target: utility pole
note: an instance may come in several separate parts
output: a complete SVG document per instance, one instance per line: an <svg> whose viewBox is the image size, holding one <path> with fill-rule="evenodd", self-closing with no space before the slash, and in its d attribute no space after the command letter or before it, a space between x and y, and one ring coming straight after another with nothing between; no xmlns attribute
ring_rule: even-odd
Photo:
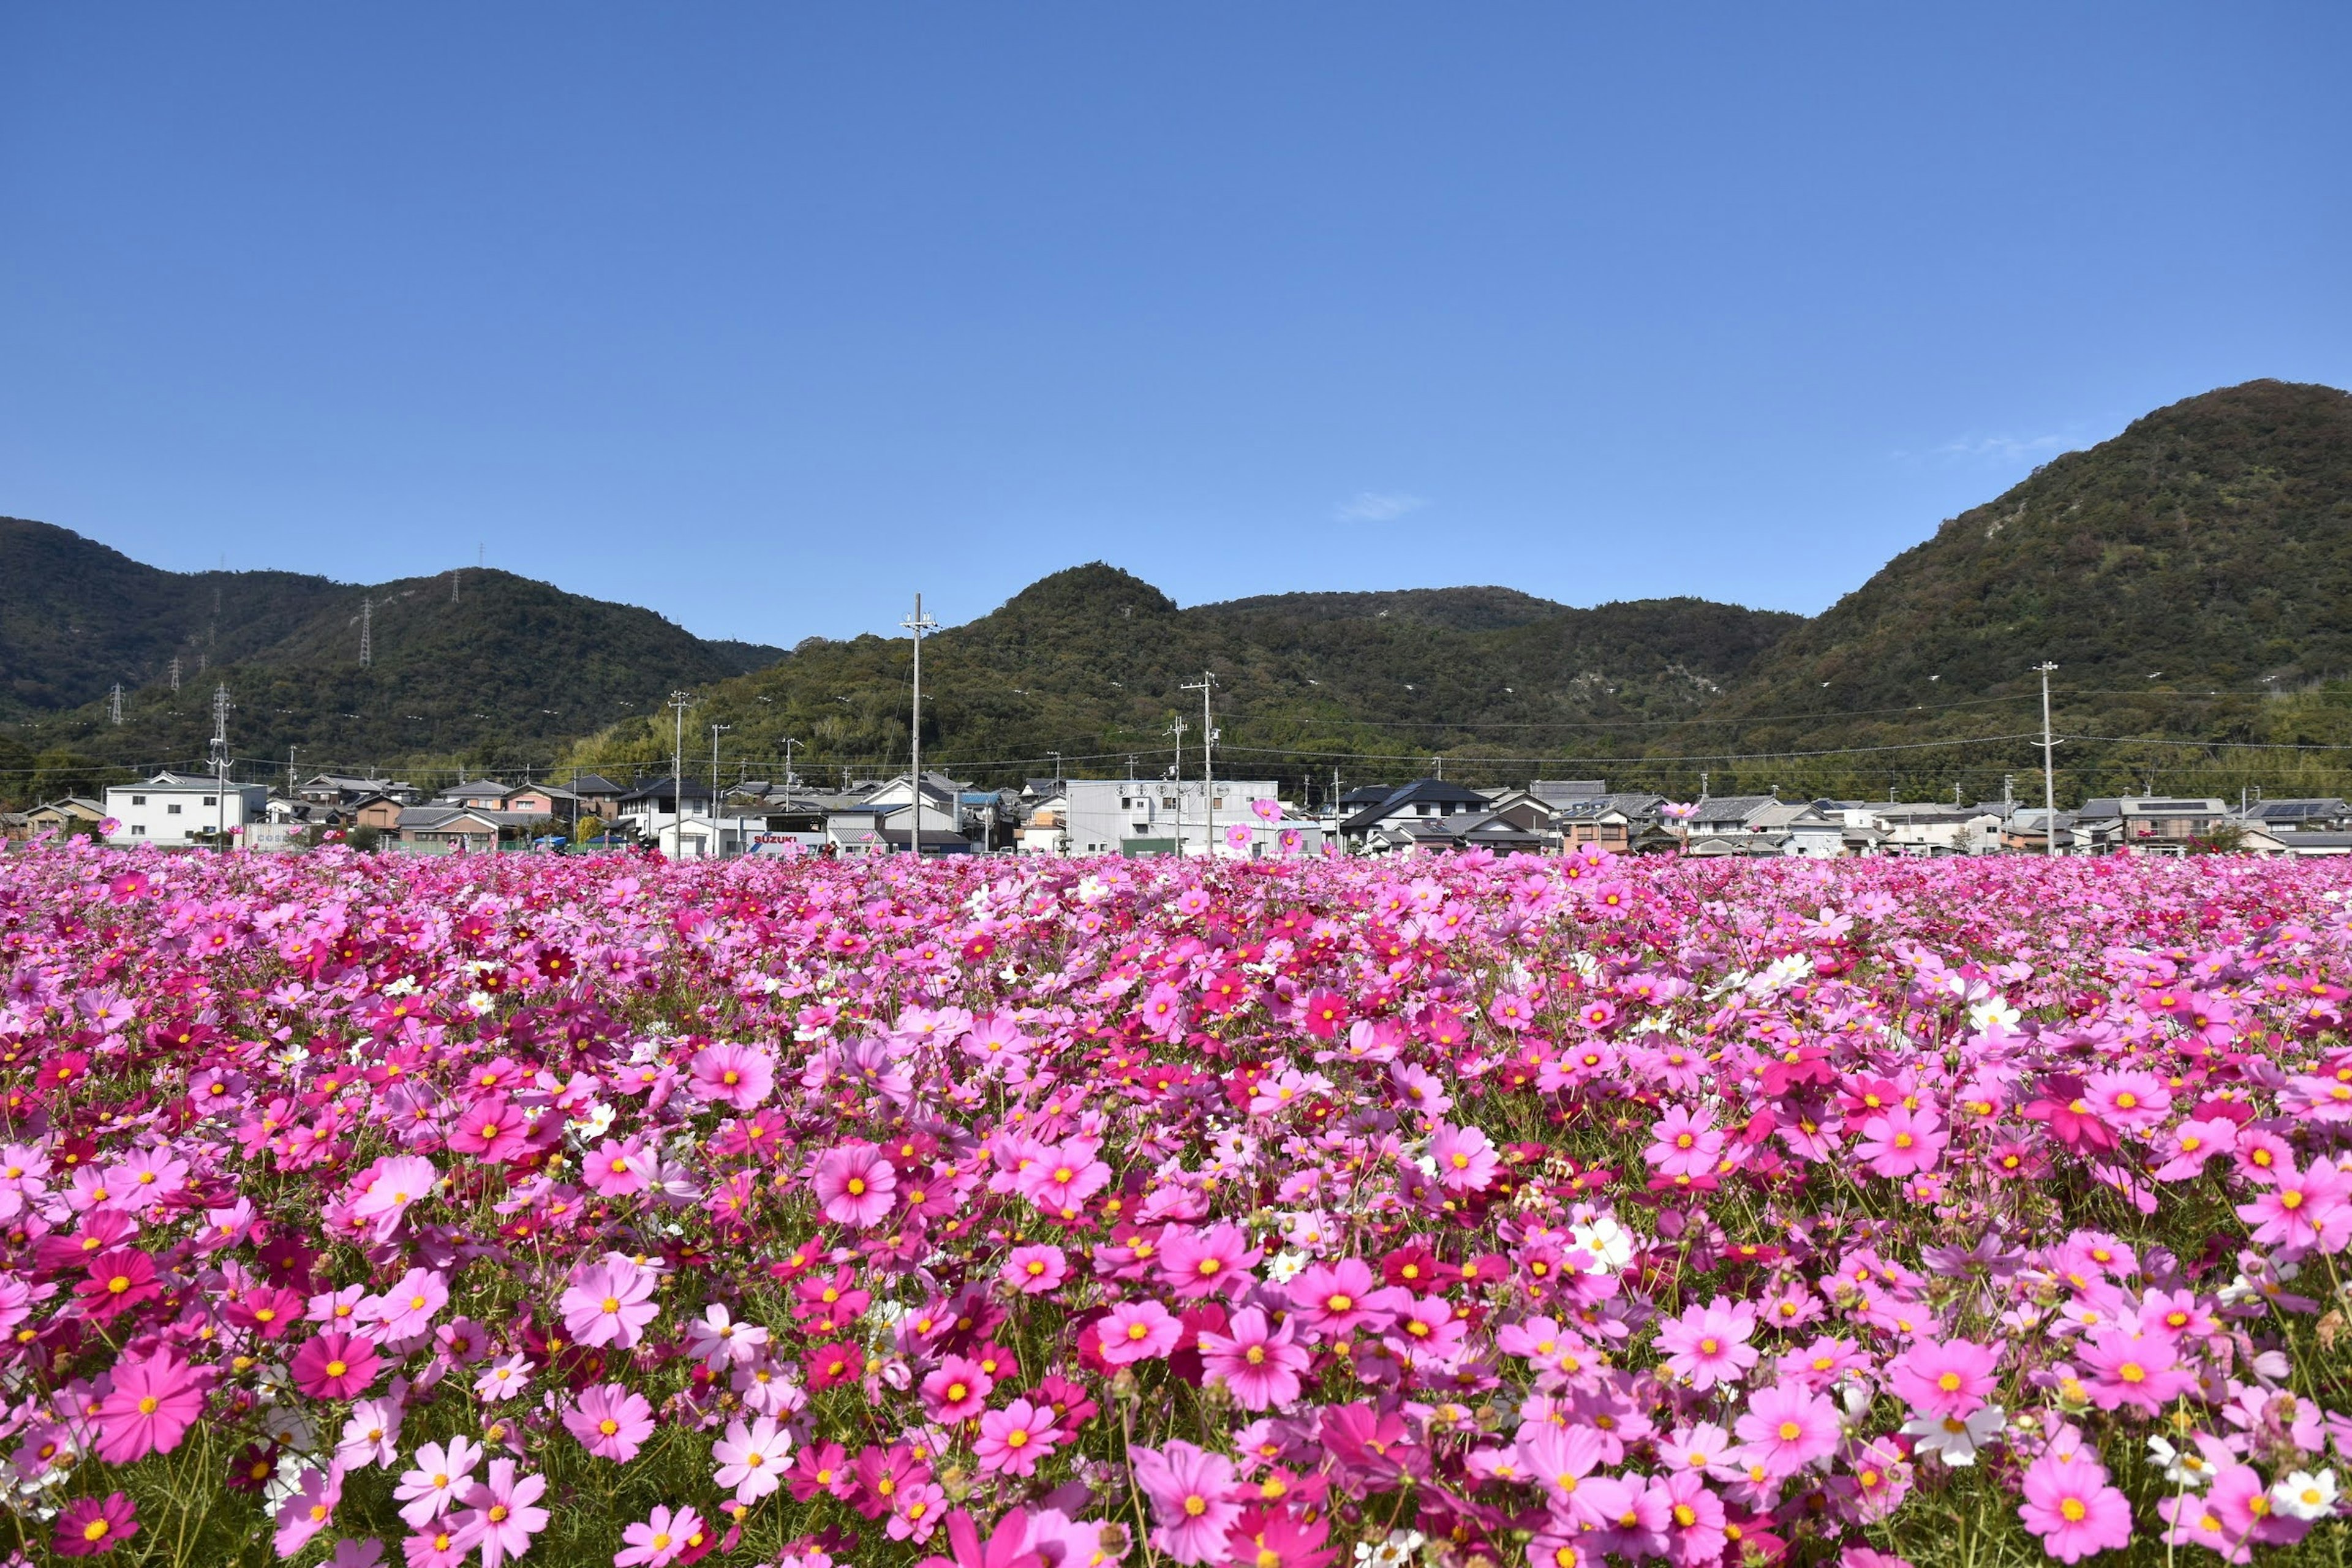
<svg viewBox="0 0 2352 1568"><path fill-rule="evenodd" d="M122 723L122 688L119 680L111 688L110 698L110 718L112 725L119 726Z"/></svg>
<svg viewBox="0 0 2352 1568"><path fill-rule="evenodd" d="M1708 798L1708 788L1710 775L1708 770L1702 769L1701 773L1699 797L1702 802Z"/></svg>
<svg viewBox="0 0 2352 1568"><path fill-rule="evenodd" d="M1213 858L1214 855L1214 837L1213 795L1213 750L1215 735L1211 707L1211 696L1216 679L1213 672L1204 671L1201 681L1183 684L1179 689L1201 691L1203 709L1202 734L1203 837L1203 858ZM1180 773L1179 854L1181 850L1181 776Z"/></svg>
<svg viewBox="0 0 2352 1568"><path fill-rule="evenodd" d="M1443 773L1444 759L1442 753L1433 755L1434 778L1439 782L1443 782L1444 776Z"/></svg>
<svg viewBox="0 0 2352 1568"><path fill-rule="evenodd" d="M296 757L299 747L289 744L289 751L288 775L288 794L289 800L294 796L297 789L297 778Z"/></svg>
<svg viewBox="0 0 2352 1568"><path fill-rule="evenodd" d="M1171 734L1174 739L1174 764L1171 776L1178 780L1180 786L1179 794L1180 806L1179 825L1180 850L1181 847L1181 739L1188 727L1182 717L1177 717L1165 733Z"/></svg>
<svg viewBox="0 0 2352 1568"><path fill-rule="evenodd" d="M216 687L214 703L215 725L210 746L216 782L216 830L222 849L226 849L226 800L229 761L227 738L226 730L229 700L225 682Z"/></svg>
<svg viewBox="0 0 2352 1568"><path fill-rule="evenodd" d="M920 816L923 799L920 761L920 644L925 632L937 626L936 621L924 616L920 594L916 593L913 615L900 623L909 630L913 643L910 756L911 808L909 848L919 863L921 826Z"/></svg>
<svg viewBox="0 0 2352 1568"><path fill-rule="evenodd" d="M712 786L714 849L717 846L719 806L720 788L719 763L719 734L731 730L731 725L714 723L710 725L712 742Z"/></svg>
<svg viewBox="0 0 2352 1568"><path fill-rule="evenodd" d="M673 799L673 828L675 842L682 857L684 837L683 831L682 758L683 716L691 700L689 694L683 690L674 690L669 702L675 711Z"/></svg>
<svg viewBox="0 0 2352 1568"><path fill-rule="evenodd" d="M360 663L362 668L372 667L372 617L373 601L370 597L363 600L360 647Z"/></svg>
<svg viewBox="0 0 2352 1568"><path fill-rule="evenodd" d="M2056 854L2054 808L2054 768L2048 676L2058 667L2053 663L2046 661L2037 668L2040 674L2043 735L2042 744L2044 754L2045 807L2045 858L2054 858Z"/></svg>
<svg viewBox="0 0 2352 1568"><path fill-rule="evenodd" d="M1053 759L1055 765L1055 778L1057 783L1062 781L1063 753L1054 750L1046 754Z"/></svg>
<svg viewBox="0 0 2352 1568"><path fill-rule="evenodd" d="M785 808L788 814L792 809L792 792L794 782L792 757L793 749L800 743L795 738L786 737L783 742L785 755L784 786L785 790Z"/></svg>

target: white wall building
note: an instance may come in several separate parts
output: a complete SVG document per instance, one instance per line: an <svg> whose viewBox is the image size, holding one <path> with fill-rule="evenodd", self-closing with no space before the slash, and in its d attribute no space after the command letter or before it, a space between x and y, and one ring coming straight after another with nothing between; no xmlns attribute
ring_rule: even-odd
<svg viewBox="0 0 2352 1568"><path fill-rule="evenodd" d="M268 793L267 785L229 783L225 795L215 778L163 773L140 783L109 786L105 792L105 812L120 824L107 842L127 847L147 844L184 847L194 842L194 835L243 827L263 818Z"/></svg>
<svg viewBox="0 0 2352 1568"><path fill-rule="evenodd" d="M1235 858L1270 858L1281 853L1281 835L1287 830L1301 835L1295 853L1320 853L1325 833L1317 821L1301 818L1280 802L1277 784L1268 780L1214 780L1204 810L1202 783L1199 779L1066 780L1060 831L1063 848L1067 854L1178 853L1199 857L1206 840L1218 857ZM1260 811L1261 801L1272 811L1271 818Z"/></svg>

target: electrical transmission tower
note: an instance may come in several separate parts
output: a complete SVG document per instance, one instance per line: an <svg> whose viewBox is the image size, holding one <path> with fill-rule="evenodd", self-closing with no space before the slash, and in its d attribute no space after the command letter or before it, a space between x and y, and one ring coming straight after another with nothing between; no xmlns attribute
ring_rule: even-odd
<svg viewBox="0 0 2352 1568"><path fill-rule="evenodd" d="M360 664L364 668L372 667L372 618L373 602L371 597L363 600L360 646Z"/></svg>
<svg viewBox="0 0 2352 1568"><path fill-rule="evenodd" d="M121 683L117 682L111 688L110 697L110 719L113 725L120 726L122 722L122 689Z"/></svg>
<svg viewBox="0 0 2352 1568"><path fill-rule="evenodd" d="M181 689L182 658L175 654L170 664L169 676L170 688L175 693Z"/></svg>

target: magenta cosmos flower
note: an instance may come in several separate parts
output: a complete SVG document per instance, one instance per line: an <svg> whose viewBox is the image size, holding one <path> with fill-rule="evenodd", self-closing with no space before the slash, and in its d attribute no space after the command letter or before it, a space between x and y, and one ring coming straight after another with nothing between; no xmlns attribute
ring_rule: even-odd
<svg viewBox="0 0 2352 1568"><path fill-rule="evenodd" d="M866 1143L850 1143L820 1155L814 1173L813 1186L824 1215L835 1223L864 1228L878 1224L891 1210L897 1185L897 1173L878 1149Z"/></svg>
<svg viewBox="0 0 2352 1568"><path fill-rule="evenodd" d="M307 1342L295 1357L289 1369L300 1392L315 1399L342 1399L355 1397L372 1385L381 1364L374 1344L361 1337L330 1330Z"/></svg>
<svg viewBox="0 0 2352 1568"><path fill-rule="evenodd" d="M59 1513L53 1530L53 1549L61 1556L86 1556L108 1552L139 1532L134 1506L125 1493L117 1491L101 1500L83 1497L67 1504Z"/></svg>
<svg viewBox="0 0 2352 1568"><path fill-rule="evenodd" d="M1688 1379L1696 1391L1705 1392L1721 1384L1736 1384L1759 1359L1759 1352L1748 1342L1757 1324L1753 1312L1744 1306L1736 1306L1720 1295L1706 1307L1691 1307L1659 1329L1658 1346L1666 1352L1666 1366L1677 1375Z"/></svg>

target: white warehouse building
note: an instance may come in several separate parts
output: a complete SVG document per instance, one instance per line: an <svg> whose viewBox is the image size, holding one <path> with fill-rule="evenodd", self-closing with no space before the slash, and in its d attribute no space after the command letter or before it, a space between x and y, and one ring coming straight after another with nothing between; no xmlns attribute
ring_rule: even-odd
<svg viewBox="0 0 2352 1568"><path fill-rule="evenodd" d="M1064 784L1061 852L1079 856L1113 853L1202 855L1205 837L1219 858L1271 858L1281 854L1280 840L1285 830L1300 835L1294 853L1320 854L1324 835L1320 823L1300 818L1281 805L1276 782L1265 780L1216 780L1209 789L1204 811L1202 781L1158 779L1079 780Z"/></svg>
<svg viewBox="0 0 2352 1568"><path fill-rule="evenodd" d="M228 783L225 795L215 778L163 772L140 783L109 786L105 791L105 813L119 825L108 837L109 844L128 847L144 844L184 847L195 841L191 836L242 827L263 819L268 789L266 785Z"/></svg>

